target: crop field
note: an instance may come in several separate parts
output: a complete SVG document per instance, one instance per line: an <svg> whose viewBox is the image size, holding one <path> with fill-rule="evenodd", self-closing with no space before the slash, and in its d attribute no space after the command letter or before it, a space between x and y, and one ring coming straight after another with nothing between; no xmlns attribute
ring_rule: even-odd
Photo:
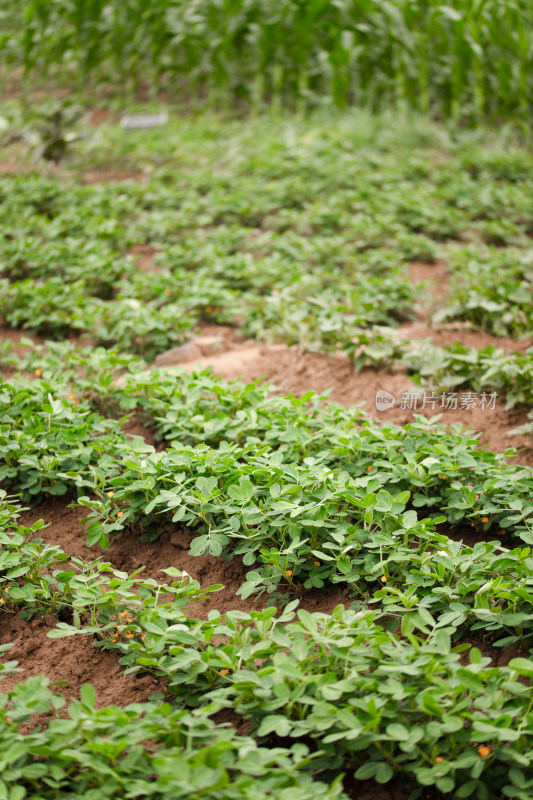
<svg viewBox="0 0 533 800"><path fill-rule="evenodd" d="M24 2L25 25L16 25L17 3L2 7L5 91L0 106L0 800L148 798L155 800L438 800L457 798L531 800L533 794L533 162L529 134L531 63L529 3L301 3L123 3L82 2ZM148 79L169 94L147 100L63 94L73 75L143 95L138 84ZM165 125L135 130L119 124L124 112L170 112ZM172 92L189 92L190 108L173 105ZM55 87L45 97L43 76ZM282 19L287 37L275 36Z"/></svg>
<svg viewBox="0 0 533 800"><path fill-rule="evenodd" d="M532 797L533 783L530 646L533 633L532 373L533 156L500 134L466 132L456 137L420 118L386 118L351 112L331 120L232 120L219 115L174 121L151 132L122 131L112 113L56 167L36 162L25 140L5 140L0 163L2 366L0 393L1 557L0 583L2 664L0 797L323 798ZM393 407L375 407L378 389L395 395ZM6 118L16 120L14 101L6 104Z"/></svg>

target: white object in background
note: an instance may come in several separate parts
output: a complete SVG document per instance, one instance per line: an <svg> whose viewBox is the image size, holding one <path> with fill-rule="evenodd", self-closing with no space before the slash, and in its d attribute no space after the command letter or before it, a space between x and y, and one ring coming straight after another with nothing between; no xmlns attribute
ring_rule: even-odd
<svg viewBox="0 0 533 800"><path fill-rule="evenodd" d="M168 112L164 111L156 114L137 114L127 115L121 118L120 124L122 128L133 129L140 129L156 127L167 124L168 120Z"/></svg>

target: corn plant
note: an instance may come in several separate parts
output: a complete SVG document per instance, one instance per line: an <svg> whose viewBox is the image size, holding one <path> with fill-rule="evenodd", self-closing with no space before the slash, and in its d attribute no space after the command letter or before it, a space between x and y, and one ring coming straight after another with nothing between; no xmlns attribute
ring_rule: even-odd
<svg viewBox="0 0 533 800"><path fill-rule="evenodd" d="M532 46L533 17L530 0L450 0L445 6L437 0L341 0L337 2L289 0L238 0L187 2L129 0L125 2L97 0L27 0L9 10L9 20L20 19L16 32L6 44L9 61L22 64L28 72L44 69L53 74L77 74L81 81L105 79L135 85L143 81L164 82L175 91L183 88L189 95L226 103L242 97L254 108L270 102L275 109L285 105L301 109L325 100L342 107L350 103L372 107L409 106L426 112L433 109L453 119L513 116L526 123L531 113Z"/></svg>

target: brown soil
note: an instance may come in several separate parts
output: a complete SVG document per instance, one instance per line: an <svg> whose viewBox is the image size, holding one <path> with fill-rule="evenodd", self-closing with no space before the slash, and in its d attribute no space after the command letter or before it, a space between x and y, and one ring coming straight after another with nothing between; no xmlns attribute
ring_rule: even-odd
<svg viewBox="0 0 533 800"><path fill-rule="evenodd" d="M522 657L527 657L527 651L515 644L503 648L495 647L489 642L472 639L469 643L472 647L476 647L481 653L483 657L487 657L491 659L490 667L500 667L507 666L512 659ZM469 651L465 651L461 656L461 664L470 664ZM521 682L525 683L525 685L529 685L530 678L523 676ZM502 633L496 639L503 637Z"/></svg>
<svg viewBox="0 0 533 800"><path fill-rule="evenodd" d="M218 712L211 717L214 723L218 725L228 723L234 727L237 734L243 736L249 735L252 729L252 726L250 721L242 717L231 709L224 709Z"/></svg>
<svg viewBox="0 0 533 800"><path fill-rule="evenodd" d="M13 354L20 356L28 354L28 348L20 344L21 339L29 339L33 341L36 346L44 344L45 340L45 337L35 334L31 334L27 331L20 329L15 329L8 327L0 321L0 342L10 341L12 345L10 351Z"/></svg>
<svg viewBox="0 0 533 800"><path fill-rule="evenodd" d="M72 89L60 88L55 85L47 86L46 89L32 89L27 86L25 82L25 77L23 68L16 68L10 72L6 79L5 87L2 93L2 97L4 101L23 98L35 101L47 100L52 96L60 99L69 97Z"/></svg>
<svg viewBox="0 0 533 800"><path fill-rule="evenodd" d="M139 436L145 439L148 444L154 446L157 451L164 449L164 444L156 442L154 430L141 422L135 411L128 421L122 424L121 429L130 437L135 437Z"/></svg>
<svg viewBox="0 0 533 800"><path fill-rule="evenodd" d="M135 264L140 271L145 272L159 272L160 268L154 265L153 262L155 257L159 251L154 247L148 244L138 245L133 246L127 251L126 255L131 255L135 257Z"/></svg>
<svg viewBox="0 0 533 800"><path fill-rule="evenodd" d="M416 315L418 320L427 323L431 314L436 308L439 300L443 298L446 293L447 282L449 275L449 270L443 262L431 263L410 262L407 266L408 273L412 283L419 283L419 298L415 308Z"/></svg>
<svg viewBox="0 0 533 800"><path fill-rule="evenodd" d="M120 182L128 180L141 181L146 178L146 174L144 172L128 170L102 170L104 169L86 172L83 177L83 183L88 184L115 182Z"/></svg>
<svg viewBox="0 0 533 800"><path fill-rule="evenodd" d="M95 108L91 110L88 119L89 124L93 127L97 127L109 120L110 114L110 110L103 108Z"/></svg>
<svg viewBox="0 0 533 800"><path fill-rule="evenodd" d="M345 405L365 403L369 414L381 420L401 425L414 421L414 412L428 418L441 412L441 424L460 423L481 432L480 445L495 452L502 452L511 447L520 448L521 452L515 460L520 464L533 465L533 449L531 439L524 436L510 436L509 430L527 421L528 408L506 411L504 396L497 398L494 410L476 408L472 409L440 410L438 401L434 408L402 409L400 403L403 392L414 392L418 389L404 372L391 373L387 371L367 368L356 374L348 358L315 353L299 353L297 346L275 345L262 345L249 340L217 354L182 360L178 354L174 361L175 367L194 372L212 365L215 375L228 380L243 377L249 381L264 378L273 383L284 393L302 394L310 390L321 392L331 389L330 398ZM377 412L375 405L376 392L384 388L396 397L396 405L388 410ZM159 363L172 370L170 352L159 357Z"/></svg>
<svg viewBox="0 0 533 800"><path fill-rule="evenodd" d="M344 789L348 796L354 800L409 800L412 792L416 787L414 783L411 786L403 787L392 781L384 785L380 785L371 780L361 781L356 780L347 773L344 783ZM420 796L421 800L438 800L447 796L429 787L425 787L425 791Z"/></svg>
<svg viewBox="0 0 533 800"><path fill-rule="evenodd" d="M518 540L506 532L503 534L496 528L491 528L485 531L465 522L452 529L446 522L436 526L438 532L457 542L462 542L465 546L473 548L478 542L489 542L496 541L506 548L516 546Z"/></svg>
<svg viewBox="0 0 533 800"><path fill-rule="evenodd" d="M29 170L21 167L21 166L15 163L11 162L0 162L0 174L17 174L30 171Z"/></svg>
<svg viewBox="0 0 533 800"><path fill-rule="evenodd" d="M98 708L110 705L124 706L130 703L147 701L151 693L158 690L158 683L152 675L125 675L123 668L119 663L116 652L106 651L96 646L93 636L77 635L61 639L49 639L46 634L56 627L57 620L49 614L43 619L35 617L30 620L24 620L19 615L4 611L0 615L0 644L14 643L7 653L8 660L17 660L24 672L6 676L0 683L0 690L4 692L11 691L20 682L31 676L45 674L52 684L57 681L68 681L68 685L52 688L67 699L79 699L80 687L85 683L91 683L95 689ZM67 711L65 706L58 712L65 717Z"/></svg>
<svg viewBox="0 0 533 800"><path fill-rule="evenodd" d="M144 566L139 579L151 578L161 583L170 582L171 578L160 570L172 567L185 571L204 588L221 583L225 588L223 592L217 592L213 598L193 605L189 612L200 618L206 617L209 610L216 608L222 612L235 608L249 611L251 600L244 602L234 595L245 580L246 573L252 567L245 567L238 558L225 562L221 558L209 555L196 557L188 554L190 542L196 533L175 526L173 531L163 531L158 540L143 543L139 534L129 531L122 531L115 537L110 537L110 547L105 551L97 545L87 547L84 527L79 523L88 515L83 507L68 508L64 498L50 498L37 507L22 514L20 520L22 524L29 526L39 518L51 523L49 527L36 533L36 538L42 538L45 542L58 545L69 555L91 561L101 557L103 562L110 562L114 568L130 573Z"/></svg>
<svg viewBox="0 0 533 800"><path fill-rule="evenodd" d="M37 531L34 538L41 538L47 543L60 546L70 556L92 561L100 557L103 562L109 562L116 569L131 573L141 567L140 579L151 578L161 583L173 580L160 570L172 567L184 571L200 583L202 589L215 585L222 585L224 590L216 591L207 599L191 605L188 609L189 614L198 618L207 618L209 611L216 609L222 613L231 610L249 611L253 608L262 609L267 599L263 595L254 601L253 597L243 600L236 593L246 579L246 573L254 568L243 564L241 559L236 557L228 561L211 555L195 556L189 555L190 542L196 536L195 532L176 525L171 531L165 530L156 541L142 542L140 534L132 531L122 531L115 537L110 537L110 546L107 551L96 545L87 548L85 530L81 523L87 514L86 509L80 507L68 508L68 501L63 498L48 498L38 506L22 513L20 523L29 527L36 521L42 519L51 524L47 528ZM348 589L339 587L323 594L319 589L306 592L300 597L300 606L306 610L330 613L340 602L349 607L351 601Z"/></svg>
<svg viewBox="0 0 533 800"><path fill-rule="evenodd" d="M453 323L431 330L419 322L415 322L402 325L398 329L398 336L413 339L431 338L433 343L438 346L449 347L459 342L466 347L473 347L481 350L491 345L507 352L524 352L533 342L529 337L521 340L503 337L496 337L482 331L473 329L466 323Z"/></svg>

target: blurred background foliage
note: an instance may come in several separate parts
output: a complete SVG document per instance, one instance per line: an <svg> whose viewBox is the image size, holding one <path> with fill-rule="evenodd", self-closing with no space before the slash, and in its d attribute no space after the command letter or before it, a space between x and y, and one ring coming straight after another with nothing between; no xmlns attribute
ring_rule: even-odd
<svg viewBox="0 0 533 800"><path fill-rule="evenodd" d="M527 127L530 121L533 74L533 5L530 0L451 0L446 4L432 0L149 0L4 0L0 14L0 41L3 78L19 69L29 80L51 78L57 82L75 79L80 87L107 85L133 91L148 85L179 100L204 101L217 106L240 104L246 109L279 108L302 111L321 105L356 106L377 110L390 107L411 108L436 117L469 124L513 119Z"/></svg>

